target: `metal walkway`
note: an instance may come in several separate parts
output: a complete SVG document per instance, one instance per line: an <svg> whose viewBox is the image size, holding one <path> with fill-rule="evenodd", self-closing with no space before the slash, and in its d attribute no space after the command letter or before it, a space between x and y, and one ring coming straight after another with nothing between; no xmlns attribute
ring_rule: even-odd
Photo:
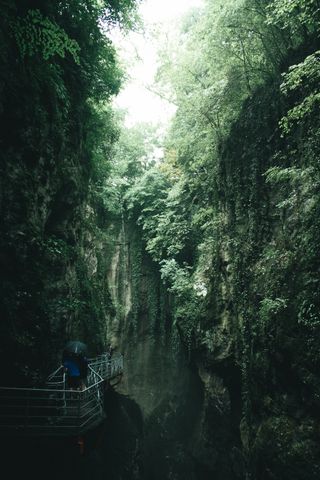
<svg viewBox="0 0 320 480"><path fill-rule="evenodd" d="M103 406L105 386L105 381L109 381L118 377L123 374L123 355L113 355L112 360L108 359L107 353L89 360L89 372L86 383L86 388L81 391L66 389L66 377L63 366L60 367L48 377L45 388L14 388L0 387L0 434L39 436L67 436L80 435L97 426L105 417Z"/></svg>

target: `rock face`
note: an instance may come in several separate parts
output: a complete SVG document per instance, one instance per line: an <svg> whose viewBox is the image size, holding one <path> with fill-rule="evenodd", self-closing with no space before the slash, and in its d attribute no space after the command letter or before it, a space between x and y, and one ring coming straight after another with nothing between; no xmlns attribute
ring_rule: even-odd
<svg viewBox="0 0 320 480"><path fill-rule="evenodd" d="M318 280L319 258L316 254L319 237L319 198L313 182L317 185L319 176L318 159L320 146L318 140L319 118L315 115L307 117L303 129L291 133L283 140L278 126L281 115L291 107L279 95L279 81L259 87L246 102L229 135L220 145L218 175L221 226L219 234L219 248L212 261L205 313L194 326L191 343L182 321L173 325L174 301L162 286L157 268L144 250L139 228L128 221L118 228L116 237L121 248L115 249L108 275L110 279L118 278L117 289L112 290L114 304L123 306L108 326L116 346L125 353L127 375L121 388L139 404L143 414L145 430L145 465L148 478L198 479L213 478L229 479L245 478L271 480L318 478L320 451L318 422L319 384L319 359L317 341L320 325L317 310L319 302Z"/></svg>
<svg viewBox="0 0 320 480"><path fill-rule="evenodd" d="M109 321L107 330L114 347L124 353L125 363L125 376L119 388L122 393L131 397L141 408L144 424L144 448L143 461L145 479L210 479L214 473L217 479L242 478L243 468L239 431L236 424L239 413L238 399L229 394L232 389L240 396L239 379L231 380L232 372L226 374L230 379L230 384L224 382L222 378L201 355L185 349L171 315L171 299L161 282L157 267L144 250L141 233L138 227L128 220L113 229L116 240L108 271L108 277L113 303L118 306L115 317Z"/></svg>
<svg viewBox="0 0 320 480"><path fill-rule="evenodd" d="M106 112L103 122L94 123L103 115L95 110L95 100L98 104L104 94L107 98L118 90L119 82L112 46L98 40L102 38L97 17L80 5L56 5L51 2L1 2L0 37L1 42L0 107L1 136L0 191L0 308L1 312L0 341L0 369L3 383L33 383L42 379L61 357L61 351L67 337L80 337L89 343L93 354L105 344L105 320L112 310L102 259L105 255L106 241L100 228L103 222L103 213L98 214L99 202L92 185L101 165L95 154L102 144L105 155L112 142L112 121ZM101 65L100 56L105 46L104 54L109 55L108 65L97 74L95 68ZM99 92L94 90L100 76L105 76ZM80 58L76 52L81 50ZM104 129L105 122L109 128Z"/></svg>
<svg viewBox="0 0 320 480"><path fill-rule="evenodd" d="M2 45L0 55L7 76L0 74L0 119L2 125L0 179L0 278L1 282L0 365L1 384L38 384L58 363L66 339L78 337L88 343L92 354L99 353L109 342L125 355L125 375L117 393L107 397L108 427L83 463L77 465L77 472L87 478L94 472L97 478L164 480L248 479L257 480L318 480L320 476L320 448L319 411L320 401L319 308L320 304L319 259L320 229L319 114L311 109L296 129L290 130L284 140L278 127L282 115L295 105L296 98L280 99L279 78L257 88L244 104L240 115L219 147L216 182L219 224L217 250L212 254L204 312L190 328L189 318L174 322L175 301L161 282L159 268L146 253L140 228L126 217L109 218L90 187L90 146L85 140L91 118L87 110L88 90L78 99L78 80L73 64L43 62L39 57L30 57L30 63L19 62L11 52L17 53L7 16L0 19ZM37 444L32 444L25 459L31 469ZM49 441L43 448L47 455L52 445L58 455L64 449ZM68 478L73 475L73 466L67 457ZM297 63L306 56L297 52ZM3 2L10 14L11 2ZM18 445L10 444L11 454ZM22 477L19 464L17 478Z"/></svg>
<svg viewBox="0 0 320 480"><path fill-rule="evenodd" d="M262 88L249 100L220 152L221 217L223 221L219 250L211 268L210 288L206 299L205 312L194 329L191 344L182 325L173 323L174 302L161 281L158 268L145 251L140 228L127 218L102 219L90 202L85 166L74 161L54 163L52 156L33 158L32 173L26 173L31 160L16 151L13 160L1 165L1 274L2 286L1 363L3 383L36 381L59 361L59 353L67 337L78 336L88 341L93 353L98 352L109 342L125 355L125 376L119 388L118 400L110 403L112 436L120 432L118 462L125 458L124 467L112 462L112 478L196 480L217 479L318 480L320 468L318 414L319 400L318 307L318 278L319 202L307 172L303 184L287 185L281 187L267 185L264 175L283 146L279 132L275 129L279 116L275 85ZM313 117L305 133L290 138L290 148L301 171L316 169L319 146L310 133L318 129L319 118ZM106 434L89 456L97 476L108 473L110 437ZM282 211L277 205L287 198L294 202ZM44 357L50 362L43 366Z"/></svg>
<svg viewBox="0 0 320 480"><path fill-rule="evenodd" d="M240 427L243 449L248 460L248 472L255 478L277 479L292 478L316 478L319 470L319 448L317 444L316 416L314 407L319 378L317 373L318 357L314 349L314 338L317 328L304 308L307 303L311 309L317 293L313 283L314 273L320 266L312 252L318 236L311 223L318 222L318 212L307 210L306 203L315 201L315 195L307 193L309 180L305 177L301 184L294 187L290 183L265 182L265 173L282 154L282 166L305 171L314 165L314 156L319 149L319 143L313 142L313 154L306 154L310 140L318 128L318 119L308 119L312 126L305 126L306 130L292 133L282 142L278 128L280 99L275 94L277 86L273 84L260 89L246 105L221 154L222 176L225 180L225 188L230 192L223 207L228 214L228 225L224 239L226 244L233 245L227 266L231 274L228 281L229 285L228 307L233 324L230 336L234 339L233 354L233 364L238 363L241 369L242 413ZM289 206L286 202L295 189L304 189L304 207L297 198Z"/></svg>
<svg viewBox="0 0 320 480"><path fill-rule="evenodd" d="M15 152L10 160L1 165L2 196L1 225L1 309L2 313L1 338L6 340L0 346L2 378L11 383L17 374L16 384L32 376L35 380L45 374L60 361L61 350L67 338L81 338L88 341L93 352L105 343L105 320L112 309L107 284L104 280L104 266L100 259L104 257L105 244L100 240L94 212L88 203L86 169L79 163L61 160L60 164L51 157L33 159L33 164L29 165L26 159L18 159L20 152ZM43 358L47 358L48 364L42 370ZM9 360L14 354L14 361ZM87 224L84 229L83 222Z"/></svg>

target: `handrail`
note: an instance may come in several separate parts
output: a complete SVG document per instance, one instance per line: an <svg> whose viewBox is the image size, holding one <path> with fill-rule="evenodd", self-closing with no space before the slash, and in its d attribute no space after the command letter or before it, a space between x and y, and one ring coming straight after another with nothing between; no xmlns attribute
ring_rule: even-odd
<svg viewBox="0 0 320 480"><path fill-rule="evenodd" d="M89 360L88 368L87 385L83 390L74 390L66 387L64 367L60 366L52 373L48 377L44 388L8 387L0 387L0 434L39 435L78 435L98 425L105 416L103 408L104 390L104 382L123 374L123 355L115 355L111 358L105 353Z"/></svg>
<svg viewBox="0 0 320 480"><path fill-rule="evenodd" d="M47 381L51 381L49 380L60 371L63 367L62 365L60 366L52 373L51 373L47 379Z"/></svg>

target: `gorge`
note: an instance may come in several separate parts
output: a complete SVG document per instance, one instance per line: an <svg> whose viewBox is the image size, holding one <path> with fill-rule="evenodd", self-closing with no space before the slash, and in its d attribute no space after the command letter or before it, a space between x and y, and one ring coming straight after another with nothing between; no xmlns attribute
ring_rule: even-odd
<svg viewBox="0 0 320 480"><path fill-rule="evenodd" d="M106 421L86 437L86 454L81 457L72 439L1 437L1 451L14 479L26 473L35 478L133 480L318 480L320 475L319 380L320 233L319 4L318 0L206 0L202 7L192 9L181 19L178 31L160 32L159 62L155 90L177 107L164 139L150 124L126 125L123 113L112 106L112 99L119 91L125 77L109 32L117 25L126 30L139 29L136 0L74 0L51 2L44 0L1 0L0 88L1 144L0 183L0 262L1 296L0 353L1 387L39 386L60 362L64 345L70 338L85 341L92 355L100 354L110 344L124 355L125 371L121 384L105 393ZM153 152L160 146L164 155L160 161Z"/></svg>

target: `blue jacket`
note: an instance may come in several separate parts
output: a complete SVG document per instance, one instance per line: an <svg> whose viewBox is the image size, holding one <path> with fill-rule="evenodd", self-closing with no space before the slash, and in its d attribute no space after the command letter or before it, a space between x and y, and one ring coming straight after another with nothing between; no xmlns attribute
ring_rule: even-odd
<svg viewBox="0 0 320 480"><path fill-rule="evenodd" d="M66 359L63 361L63 365L67 370L67 372L70 377L80 377L80 370L78 365L76 361L71 359Z"/></svg>

